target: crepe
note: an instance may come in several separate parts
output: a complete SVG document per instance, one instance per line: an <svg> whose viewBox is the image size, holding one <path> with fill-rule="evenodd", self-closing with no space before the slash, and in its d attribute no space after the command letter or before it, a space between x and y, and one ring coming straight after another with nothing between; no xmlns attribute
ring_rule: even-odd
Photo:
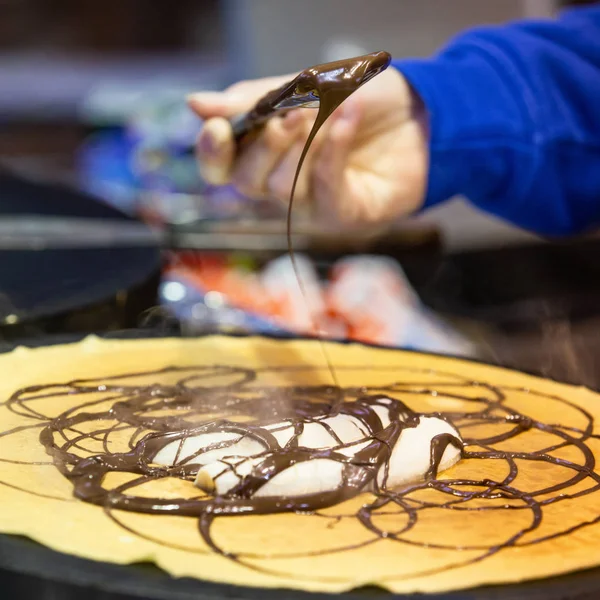
<svg viewBox="0 0 600 600"><path fill-rule="evenodd" d="M182 371L155 372L170 366L184 367L189 388L235 384L236 394L247 394L253 387L330 386L331 378L320 343L313 341L284 341L216 336L198 339L107 341L91 337L79 343L32 349L20 348L0 358L0 532L26 535L53 549L90 559L122 564L151 560L170 574L241 585L337 592L374 584L395 592L434 592L545 577L600 564L600 478L596 464L600 449L596 422L600 415L600 397L591 391L469 361L348 344L327 343L326 349L341 387L382 389L420 413L442 413L456 425L466 443L466 456L456 466L438 476L435 481L399 491L398 501L370 511L367 519L356 516L360 508L374 501L367 493L313 515L292 513L218 517L211 525L212 548L200 535L198 517L146 514L101 506L73 498L73 486L46 453L39 434L53 424L58 441L77 457L88 458L109 451L125 450L132 437L132 427L107 421L91 435L89 415L112 407L128 395L114 391L120 386L163 384L172 386L183 378ZM171 499L198 497L202 493L190 482L168 476L145 484L128 493ZM89 414L78 426L56 428L56 417L85 413ZM113 490L135 476L111 472L104 483ZM133 437L139 440L146 432L138 430ZM144 371L150 375L123 376Z"/></svg>

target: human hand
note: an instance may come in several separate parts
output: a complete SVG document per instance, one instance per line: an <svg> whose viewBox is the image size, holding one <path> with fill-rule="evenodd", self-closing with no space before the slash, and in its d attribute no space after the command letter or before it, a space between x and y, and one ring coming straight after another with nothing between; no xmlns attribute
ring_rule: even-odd
<svg viewBox="0 0 600 600"><path fill-rule="evenodd" d="M350 96L329 118L313 142L299 177L295 200L313 202L319 218L332 222L351 225L372 225L389 221L417 210L423 203L426 191L428 164L428 141L426 121L422 104L400 73L391 66ZM315 109L296 109L284 116L272 118L264 128L259 137L237 155L231 127L227 119L250 109L260 97L295 77L291 75L237 83L221 93L193 94L189 100L190 107L206 121L198 140L197 153L202 175L209 183L218 184L232 183L242 192L253 197L271 197L287 202L296 168L305 142L316 116Z"/></svg>

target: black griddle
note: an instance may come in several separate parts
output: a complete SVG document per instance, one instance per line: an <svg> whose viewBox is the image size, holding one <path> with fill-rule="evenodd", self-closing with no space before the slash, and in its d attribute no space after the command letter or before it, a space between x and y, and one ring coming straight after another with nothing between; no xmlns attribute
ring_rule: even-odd
<svg viewBox="0 0 600 600"><path fill-rule="evenodd" d="M597 600L600 596L600 568L553 578L514 585L498 586L433 595L412 594L399 596L374 588L365 588L343 594L316 594L284 589L253 588L216 584L188 578L175 579L151 564L139 564L120 566L86 560L52 551L27 539L16 536L0 536L0 587L3 598L14 600L82 600L223 600L458 600Z"/></svg>
<svg viewBox="0 0 600 600"><path fill-rule="evenodd" d="M136 326L136 315L155 304L160 267L160 254L158 245L149 243L144 246L95 247L74 249L0 249L0 337L13 339L25 335L63 331L78 331ZM97 199L65 186L25 179L8 171L0 170L0 219L7 216L84 218L90 220L135 222L135 220Z"/></svg>

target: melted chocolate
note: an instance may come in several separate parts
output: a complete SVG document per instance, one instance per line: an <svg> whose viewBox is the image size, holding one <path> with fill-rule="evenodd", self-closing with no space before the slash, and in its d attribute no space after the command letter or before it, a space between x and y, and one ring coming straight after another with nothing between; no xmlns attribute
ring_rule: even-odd
<svg viewBox="0 0 600 600"><path fill-rule="evenodd" d="M336 108L350 95L362 85L387 68L391 61L391 55L386 52L377 52L357 57L340 60L311 67L299 73L297 77L265 95L248 113L237 119L232 123L236 140L242 146L253 139L255 133L259 131L264 123L277 112L284 111L297 107L318 105L319 109L315 132Z"/></svg>
<svg viewBox="0 0 600 600"><path fill-rule="evenodd" d="M381 51L352 58L344 59L311 67L303 71L291 81L265 95L249 112L233 122L234 135L240 149L252 141L265 122L278 110L318 104L317 116L303 148L295 173L289 199L286 228L288 249L297 282L304 300L308 304L305 288L299 274L292 243L292 215L295 191L300 172L310 147L319 130L335 110L351 95L363 85L387 68L391 61L391 54ZM325 346L322 344L322 352L335 385L340 386ZM311 315L312 327L321 336L313 315ZM343 399L339 397L339 402L331 409L335 413Z"/></svg>
<svg viewBox="0 0 600 600"><path fill-rule="evenodd" d="M210 525L219 517L294 511L331 519L332 527L343 518L355 518L376 536L412 545L481 551L476 558L459 558L444 570L482 559L507 547L543 542L599 521L600 517L552 534L519 540L540 527L545 506L600 491L600 477L595 472L596 458L587 443L593 436L593 418L584 410L564 399L526 392L541 401L558 401L577 411L587 424L581 430L535 421L504 404L507 390L445 373L441 391L426 382L405 384L397 378L411 369L369 368L393 379L394 383L368 388L316 386L269 387L260 384L261 374L311 369L306 367L253 370L222 366L172 368L135 375L149 382L145 385L127 385L128 375L21 389L6 402L6 408L33 421L31 429L40 428L40 440L56 467L72 484L76 498L103 507L109 516L128 530L159 543L165 543L136 532L120 522L113 509L160 515L176 515L197 518L200 533L213 550L255 569L245 561L259 554L232 555L213 540ZM496 460L506 462L509 473L502 479L437 479L437 469L447 445L462 446L457 438L443 433L432 440L430 467L425 480L396 489L387 488L385 475L379 486L376 475L382 468L386 474L391 448L404 429L418 425L420 417L396 397L413 397L412 406L418 406L420 398L439 396L468 403L471 411L437 413L457 427L464 441L463 461ZM191 457L178 458L174 466L166 467L152 463L156 453L167 445L206 431L234 431L258 441L263 446L262 461L233 490L221 496L202 495L191 485L198 467L191 464ZM496 545L471 547L455 546L441 538L418 542L405 534L418 526L420 513L432 508L469 511L528 510L532 522ZM342 463L344 476L339 488L312 496L260 498L254 495L267 480L293 463L324 457ZM296 442L304 424L328 416L341 394L346 400L338 410L359 420L366 431L370 444L349 458L338 451L347 445L325 450L301 448ZM520 462L562 466L565 476L545 489L524 489L517 484ZM172 478L189 482L193 495L180 499L153 497L135 491L149 482ZM529 452L501 450L499 446L533 429L553 436L552 445ZM256 414L269 414L271 422L290 421L296 433L281 451L273 437L263 430ZM319 511L360 493L370 484L371 491L355 514L324 514ZM72 398L72 408L52 418L35 409L52 398ZM409 518L402 530L387 531L377 524L376 517L392 510ZM392 422L384 428L373 407L382 404L383 397L394 400L387 405ZM569 447L580 450L581 462L558 458L551 452ZM110 487L106 480L111 473L129 473L131 481ZM115 432L127 436L128 450L111 451ZM445 500L425 501L417 493L427 489L437 491ZM486 437L468 437L470 427L487 425ZM25 429L21 428L0 433L0 441ZM370 544L373 540L334 550L339 552ZM208 449L226 446L228 442L212 445Z"/></svg>
<svg viewBox="0 0 600 600"><path fill-rule="evenodd" d="M293 82L274 92L257 105L257 111L263 111L284 101L291 100L295 97L313 97L319 99L319 106L317 116L301 153L291 188L287 214L287 241L290 258L301 293L306 301L307 295L299 273L292 244L292 217L295 192L299 176L307 154L314 139L320 129L333 112L351 95L367 82L387 68L391 61L391 54L381 51L354 58L346 59L312 67L301 72ZM335 385L339 387L339 383L325 345L321 344L321 349ZM334 413L343 401L341 397L340 402L332 408ZM313 319L313 329L315 324Z"/></svg>

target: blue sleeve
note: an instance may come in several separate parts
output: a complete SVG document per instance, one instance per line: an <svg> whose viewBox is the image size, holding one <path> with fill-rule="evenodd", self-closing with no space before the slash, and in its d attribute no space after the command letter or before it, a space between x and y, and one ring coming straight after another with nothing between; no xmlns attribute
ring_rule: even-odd
<svg viewBox="0 0 600 600"><path fill-rule="evenodd" d="M540 234L557 235L577 232L600 223L600 6L567 11L557 20L519 22L505 26L479 28L461 35L435 57L421 60L400 60L393 63L405 76L424 101L430 116L430 172L425 206L431 206L457 194L463 195L480 208Z"/></svg>

